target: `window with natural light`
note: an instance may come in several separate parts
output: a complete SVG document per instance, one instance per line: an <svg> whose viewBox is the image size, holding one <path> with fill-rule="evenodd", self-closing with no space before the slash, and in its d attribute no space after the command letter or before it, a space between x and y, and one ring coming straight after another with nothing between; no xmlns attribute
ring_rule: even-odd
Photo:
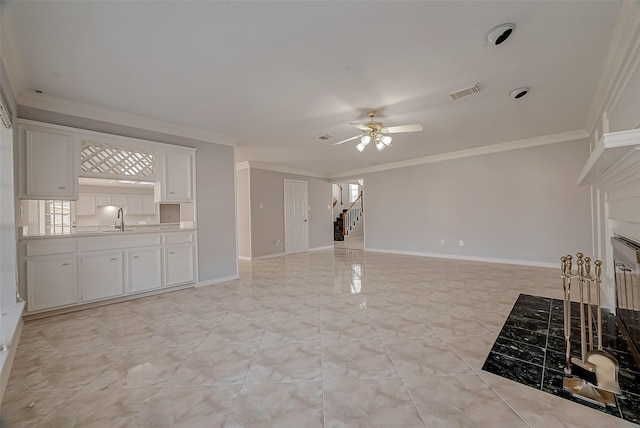
<svg viewBox="0 0 640 428"><path fill-rule="evenodd" d="M352 202L356 201L360 193L359 186L358 184L349 184L349 201Z"/></svg>
<svg viewBox="0 0 640 428"><path fill-rule="evenodd" d="M44 220L45 233L54 235L70 233L72 224L71 215L71 205L70 201L56 200L46 200L41 202L41 208Z"/></svg>

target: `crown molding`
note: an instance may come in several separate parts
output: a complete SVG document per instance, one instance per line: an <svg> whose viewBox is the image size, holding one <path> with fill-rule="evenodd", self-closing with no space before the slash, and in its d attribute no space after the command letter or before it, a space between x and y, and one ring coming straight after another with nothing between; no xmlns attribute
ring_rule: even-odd
<svg viewBox="0 0 640 428"><path fill-rule="evenodd" d="M309 177L325 179L329 180L329 175L312 171L302 170L279 165L261 162L245 161L247 162L242 162L236 165L236 171L249 168L252 169L258 169L288 174L305 176Z"/></svg>
<svg viewBox="0 0 640 428"><path fill-rule="evenodd" d="M0 4L0 57L4 64L8 79L10 88L17 102L18 95L24 91L24 82L23 78L24 74L23 70L21 57L16 43L15 32L11 15L8 4Z"/></svg>
<svg viewBox="0 0 640 428"><path fill-rule="evenodd" d="M240 171L245 169L249 169L250 168L249 163L248 161L244 161L236 164L236 171Z"/></svg>
<svg viewBox="0 0 640 428"><path fill-rule="evenodd" d="M42 94L33 94L22 92L18 98L19 105L77 117L106 122L151 131L188 138L196 140L231 146L235 146L237 140L217 133L169 122L123 112Z"/></svg>
<svg viewBox="0 0 640 428"><path fill-rule="evenodd" d="M622 1L619 14L604 62L605 66L602 71L594 97L587 116L585 128L591 135L599 125L602 112L610 112L615 106L637 67L640 60L640 3L636 1Z"/></svg>
<svg viewBox="0 0 640 428"><path fill-rule="evenodd" d="M585 129L566 132L496 144L469 149L418 158L344 172L329 176L331 180L352 178L353 177L360 177L365 174L425 164L464 158L507 151L578 140L589 138L589 134Z"/></svg>

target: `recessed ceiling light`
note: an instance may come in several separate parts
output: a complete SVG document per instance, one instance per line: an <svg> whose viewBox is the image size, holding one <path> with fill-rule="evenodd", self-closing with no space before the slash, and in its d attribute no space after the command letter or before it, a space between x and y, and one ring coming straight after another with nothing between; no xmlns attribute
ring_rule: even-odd
<svg viewBox="0 0 640 428"><path fill-rule="evenodd" d="M507 40L515 29L515 24L510 23L506 23L498 26L492 29L487 33L485 37L488 42L496 46L501 44Z"/></svg>
<svg viewBox="0 0 640 428"><path fill-rule="evenodd" d="M530 88L526 87L523 87L512 90L510 93L511 97L517 100L527 95L530 90Z"/></svg>

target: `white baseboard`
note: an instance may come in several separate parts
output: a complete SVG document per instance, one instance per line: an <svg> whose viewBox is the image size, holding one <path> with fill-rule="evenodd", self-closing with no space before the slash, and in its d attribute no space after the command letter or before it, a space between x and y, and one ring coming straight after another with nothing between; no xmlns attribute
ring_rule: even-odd
<svg viewBox="0 0 640 428"><path fill-rule="evenodd" d="M267 259L276 257L283 256L286 254L284 253L276 253L274 254L267 255L256 257L254 257L249 259L250 261Z"/></svg>
<svg viewBox="0 0 640 428"><path fill-rule="evenodd" d="M510 259L505 259L481 257L461 255L457 255L434 253L419 252L369 248L365 248L365 251L371 252L417 256L447 259L472 261L492 263L509 264L526 266L552 268L559 268L559 263L554 263L530 261Z"/></svg>
<svg viewBox="0 0 640 428"><path fill-rule="evenodd" d="M309 252L316 251L331 249L335 248L334 247L334 245L327 245L329 246L325 246L319 247L311 248L308 250Z"/></svg>
<svg viewBox="0 0 640 428"><path fill-rule="evenodd" d="M203 281L199 282L194 285L197 288L212 285L221 283L238 279L240 278L238 274L234 274L236 275L231 275L223 277L216 278L211 280Z"/></svg>
<svg viewBox="0 0 640 428"><path fill-rule="evenodd" d="M238 256L238 259L247 261L251 261L251 258L250 257L242 256Z"/></svg>
<svg viewBox="0 0 640 428"><path fill-rule="evenodd" d="M1 403L9 378L11 369L20 337L24 323L22 316L26 302L23 301L10 310L3 316L2 320L7 349L0 351L0 401Z"/></svg>

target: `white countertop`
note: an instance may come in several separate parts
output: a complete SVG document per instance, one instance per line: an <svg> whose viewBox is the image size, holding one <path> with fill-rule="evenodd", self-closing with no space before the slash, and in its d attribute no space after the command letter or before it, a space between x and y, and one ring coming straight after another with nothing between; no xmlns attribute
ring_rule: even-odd
<svg viewBox="0 0 640 428"><path fill-rule="evenodd" d="M123 231L112 229L97 231L76 231L75 229L68 233L62 234L49 234L27 235L21 236L18 240L47 239L51 238L88 237L129 235L140 234L161 233L165 233L187 231L195 231L196 229L192 227L175 227L160 226L152 227L148 225L146 227L138 229L127 229L125 225L125 231Z"/></svg>

